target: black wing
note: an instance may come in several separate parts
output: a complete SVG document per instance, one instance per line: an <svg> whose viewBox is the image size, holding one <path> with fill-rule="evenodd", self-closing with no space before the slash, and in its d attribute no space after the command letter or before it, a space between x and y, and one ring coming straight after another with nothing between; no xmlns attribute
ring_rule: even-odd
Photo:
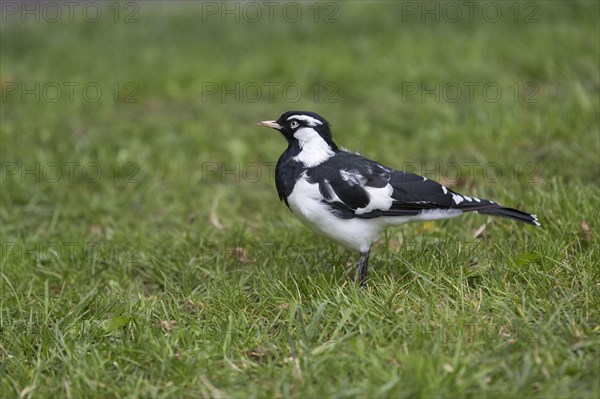
<svg viewBox="0 0 600 399"><path fill-rule="evenodd" d="M372 218L384 216L417 216L427 211L456 209L463 211L477 211L494 215L512 217L531 224L537 224L537 219L533 216L517 210L502 207L492 201L461 195L432 180L417 175L388 168L378 163L348 152L341 151L317 167L307 170L307 177L310 183L317 184L324 200L339 218Z"/></svg>

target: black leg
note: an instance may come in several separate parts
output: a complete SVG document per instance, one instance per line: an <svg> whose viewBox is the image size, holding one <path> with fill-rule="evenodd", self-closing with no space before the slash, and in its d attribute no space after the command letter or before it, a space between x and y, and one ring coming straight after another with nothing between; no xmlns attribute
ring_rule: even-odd
<svg viewBox="0 0 600 399"><path fill-rule="evenodd" d="M366 279L368 270L369 250L365 252L361 252L360 257L358 264L358 267L355 278L356 281L361 287L365 287L366 283Z"/></svg>

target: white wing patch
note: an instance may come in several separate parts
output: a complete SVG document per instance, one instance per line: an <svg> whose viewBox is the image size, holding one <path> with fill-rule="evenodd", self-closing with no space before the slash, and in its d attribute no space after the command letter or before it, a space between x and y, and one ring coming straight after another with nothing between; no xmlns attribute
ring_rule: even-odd
<svg viewBox="0 0 600 399"><path fill-rule="evenodd" d="M367 192L369 196L370 200L367 206L363 208L356 209L355 214L363 214L371 212L374 210L379 210L386 211L390 209L392 205L393 201L392 195L393 191L393 187L389 184L384 187L379 188L367 187L363 187Z"/></svg>
<svg viewBox="0 0 600 399"><path fill-rule="evenodd" d="M380 188L365 186L367 179L355 170L347 170L341 169L340 174L343 180L352 186L357 185L361 186L367 193L369 197L369 202L366 207L356 209L354 214L365 214L377 210L388 211L391 207L394 200L392 196L393 192L393 187L389 184Z"/></svg>
<svg viewBox="0 0 600 399"><path fill-rule="evenodd" d="M307 115L293 115L287 118L288 121L292 119L301 120L306 122L309 126L314 127L318 125L323 125L323 123L317 119L309 116Z"/></svg>
<svg viewBox="0 0 600 399"><path fill-rule="evenodd" d="M464 199L461 195L455 194L453 193L452 195L454 203L457 205L461 203Z"/></svg>
<svg viewBox="0 0 600 399"><path fill-rule="evenodd" d="M457 205L464 201L468 202L472 202L474 201L478 203L482 201L479 198L475 197L471 197L464 195L455 194L453 193L452 195L454 203Z"/></svg>

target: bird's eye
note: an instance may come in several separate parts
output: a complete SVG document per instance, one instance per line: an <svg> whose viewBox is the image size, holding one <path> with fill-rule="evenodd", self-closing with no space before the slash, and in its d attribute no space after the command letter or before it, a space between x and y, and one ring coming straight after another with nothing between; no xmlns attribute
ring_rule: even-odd
<svg viewBox="0 0 600 399"><path fill-rule="evenodd" d="M291 120L290 127L293 129L299 126L299 123L297 121L293 120L292 122Z"/></svg>

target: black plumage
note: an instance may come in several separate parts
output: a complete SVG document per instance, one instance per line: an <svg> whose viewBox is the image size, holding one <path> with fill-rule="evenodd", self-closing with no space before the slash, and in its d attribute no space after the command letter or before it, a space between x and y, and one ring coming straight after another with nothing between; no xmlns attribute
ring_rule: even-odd
<svg viewBox="0 0 600 399"><path fill-rule="evenodd" d="M340 151L317 167L305 168L302 164L291 159L297 151L285 152L278 163L276 169L278 195L284 200L300 177L305 172L309 183L318 184L324 201L338 217L346 219L355 217L368 219L384 216L416 216L424 211L434 209L456 209L466 212L476 211L480 213L498 216L508 217L536 226L536 218L524 212L502 206L485 199L468 201L461 195L432 180L410 173L394 170L356 154L345 151ZM385 187L389 183L393 189L392 195L393 201L388 210L374 210L370 212L357 214L356 210L367 206L370 201L367 187L378 188ZM339 171L346 171L363 179L345 179ZM454 195L464 199L458 205L453 201Z"/></svg>
<svg viewBox="0 0 600 399"><path fill-rule="evenodd" d="M291 111L285 113L276 121L266 121L258 124L276 129L281 132L288 142L288 147L278 160L276 167L276 186L280 199L306 224L317 233L324 234L350 248L359 250L362 254L357 275L360 280L367 275L369 248L379 228L414 220L432 220L448 218L472 211L487 215L507 217L521 222L540 226L537 217L522 211L502 206L492 201L462 195L434 181L411 173L395 170L356 154L339 149L333 140L329 124L325 119L312 112ZM374 224L380 217L385 223Z"/></svg>

